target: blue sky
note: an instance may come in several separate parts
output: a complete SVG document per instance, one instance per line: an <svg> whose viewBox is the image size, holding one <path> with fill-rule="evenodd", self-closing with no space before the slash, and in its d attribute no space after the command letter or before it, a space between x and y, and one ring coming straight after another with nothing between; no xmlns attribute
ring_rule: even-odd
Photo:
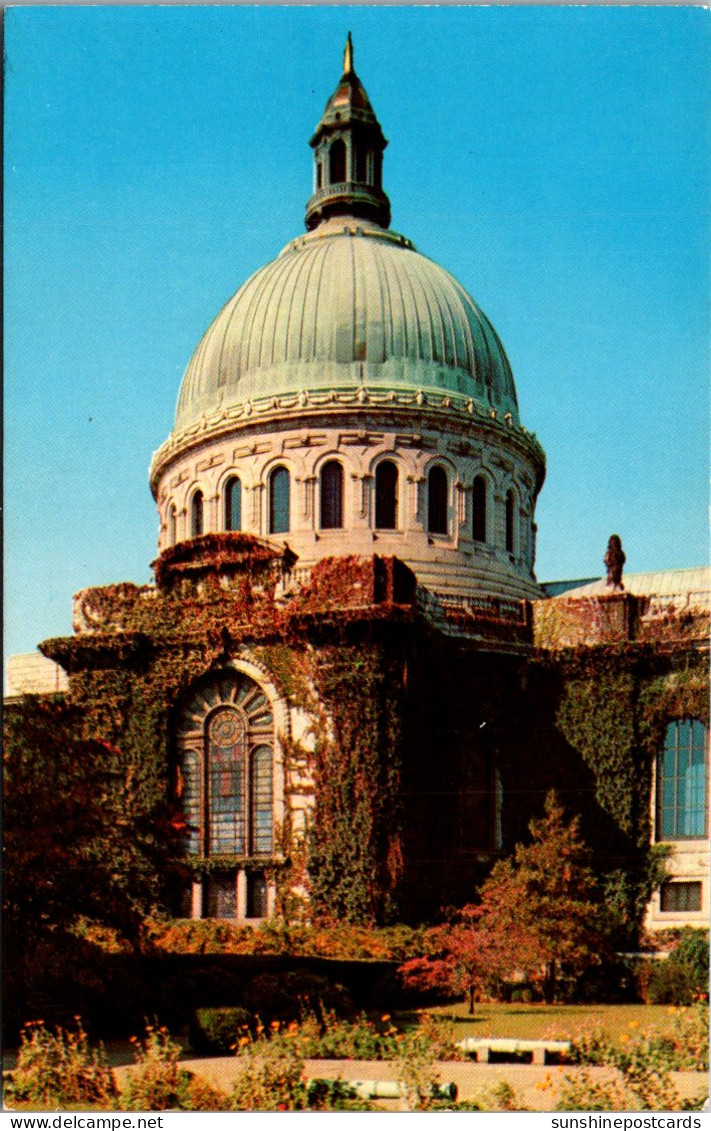
<svg viewBox="0 0 711 1131"><path fill-rule="evenodd" d="M456 275L492 319L513 363L523 423L537 433L548 455L548 477L537 507L539 579L598 576L608 535L620 532L632 571L701 565L707 558L711 16L692 7L68 7L14 7L6 11L6 263L5 430L6 652L29 651L42 639L71 631L71 595L81 587L123 580L149 581L158 521L148 486L148 460L169 432L181 376L207 324L240 284L303 229L303 208L312 184L309 137L339 76L345 34L353 30L356 66L389 140L383 179L393 206L393 227Z"/></svg>

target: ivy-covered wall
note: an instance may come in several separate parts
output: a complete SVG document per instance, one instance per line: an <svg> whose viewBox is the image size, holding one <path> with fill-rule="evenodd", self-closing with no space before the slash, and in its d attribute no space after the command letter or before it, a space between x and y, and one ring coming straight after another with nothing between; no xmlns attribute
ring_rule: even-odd
<svg viewBox="0 0 711 1131"><path fill-rule="evenodd" d="M270 547L241 535L209 535L164 554L157 566L158 587L116 586L79 595L77 637L46 642L42 650L71 673L70 701L81 712L83 737L107 742L107 769L118 784L127 829L138 814L145 821L171 803L179 826L171 736L176 709L196 680L235 657L250 656L292 709L308 714L314 731L308 744L282 735L287 767L287 817L279 833L280 860L274 863L279 913L288 918L304 913L303 891L309 895L308 914L354 922L433 919L444 907L469 902L494 860L526 837L528 820L542 811L544 795L555 787L568 813L582 815L582 831L621 915L639 919L650 885L651 793L654 761L668 720L690 714L707 718L707 659L697 631L655 628L655 638L626 639L603 618L607 641L564 648L548 609L537 647L520 642L446 636L417 611L413 576L394 560L345 558L320 563L307 586L290 591L288 566ZM289 810L290 781L293 794L310 795L309 826L296 837Z"/></svg>

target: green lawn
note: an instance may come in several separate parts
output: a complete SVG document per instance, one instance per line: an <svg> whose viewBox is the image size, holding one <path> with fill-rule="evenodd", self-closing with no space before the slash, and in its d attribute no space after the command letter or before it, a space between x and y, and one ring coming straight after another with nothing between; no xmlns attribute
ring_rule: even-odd
<svg viewBox="0 0 711 1131"><path fill-rule="evenodd" d="M514 1037L534 1039L545 1038L572 1038L586 1031L604 1029L610 1036L619 1037L625 1034L631 1037L637 1032L650 1030L661 1033L673 1027L675 1007L638 1004L608 1005L560 1005L491 1003L475 1005L475 1015L469 1015L464 1004L438 1006L428 1012L451 1020L455 1023L457 1037Z"/></svg>

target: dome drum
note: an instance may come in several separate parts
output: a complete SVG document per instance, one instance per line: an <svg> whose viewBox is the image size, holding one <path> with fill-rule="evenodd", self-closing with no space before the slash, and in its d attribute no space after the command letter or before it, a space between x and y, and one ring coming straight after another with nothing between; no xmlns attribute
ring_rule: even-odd
<svg viewBox="0 0 711 1131"><path fill-rule="evenodd" d="M180 390L173 434L152 459L151 486L161 514L160 550L204 534L238 530L294 552L302 569L334 555L394 556L408 564L425 590L466 598L481 592L516 599L539 596L535 573L535 502L545 474L545 456L536 438L521 426L513 375L505 350L488 318L456 279L389 227L390 205L382 186L382 160L387 143L367 95L354 70L352 44L348 38L342 76L310 141L314 154L314 189L306 208L306 233L291 241L274 260L255 273L224 306L205 333L186 370Z"/></svg>
<svg viewBox="0 0 711 1131"><path fill-rule="evenodd" d="M463 595L482 590L516 598L536 596L539 592L532 573L535 550L534 505L543 469L536 444L519 429L489 419L483 431L468 433L450 417L450 428L423 408L418 410L419 427L413 427L412 413L382 413L360 408L343 413L331 408L327 415L272 419L272 428L260 421L237 431L231 429L175 451L158 473L155 486L161 517L160 550L197 534L233 530L226 502L229 484L239 479L241 500L241 530L283 549L285 542L298 557L299 568L309 568L322 558L340 554L381 554L399 557L413 570L424 588ZM287 482L286 517L274 523L274 473L283 471ZM394 481L390 513L382 512L380 468L389 463ZM327 495L327 469L338 467L337 521ZM484 528L477 530L475 480L484 484ZM192 530L192 501L198 491L204 502L201 530ZM439 513L433 509L432 473L436 467L443 490ZM507 533L507 497L515 500Z"/></svg>

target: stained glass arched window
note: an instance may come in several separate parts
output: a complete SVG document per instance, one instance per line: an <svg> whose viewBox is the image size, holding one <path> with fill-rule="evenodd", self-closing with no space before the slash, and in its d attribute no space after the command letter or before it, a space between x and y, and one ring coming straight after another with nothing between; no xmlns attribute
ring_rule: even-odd
<svg viewBox="0 0 711 1131"><path fill-rule="evenodd" d="M707 730L705 725L697 719L687 718L671 722L666 729L664 745L658 756L656 789L657 805L657 840L705 838L707 828Z"/></svg>
<svg viewBox="0 0 711 1131"><path fill-rule="evenodd" d="M187 828L186 847L189 855L217 859L203 877L202 915L227 918L248 914L244 906L239 910L237 897L239 864L221 862L220 858L270 857L274 849L274 721L270 705L261 687L245 675L230 670L201 682L180 715L177 736L179 758L178 789ZM264 901L248 894L251 907L265 907Z"/></svg>

